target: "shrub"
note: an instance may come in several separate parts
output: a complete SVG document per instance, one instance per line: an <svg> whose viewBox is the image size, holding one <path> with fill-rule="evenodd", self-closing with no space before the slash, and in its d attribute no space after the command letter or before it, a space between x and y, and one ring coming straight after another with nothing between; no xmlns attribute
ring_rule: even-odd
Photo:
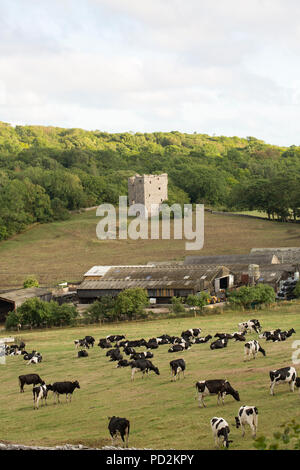
<svg viewBox="0 0 300 470"><path fill-rule="evenodd" d="M179 314L185 312L185 309L182 300L182 298L176 297L172 297L171 301L172 303L171 311L176 314Z"/></svg>
<svg viewBox="0 0 300 470"><path fill-rule="evenodd" d="M123 315L130 319L134 318L140 315L144 308L147 306L149 302L146 290L139 288L129 288L120 293L117 297L115 303L115 312L119 317Z"/></svg>
<svg viewBox="0 0 300 470"><path fill-rule="evenodd" d="M39 283L37 279L35 277L31 276L26 279L23 284L23 288L38 287L39 287Z"/></svg>

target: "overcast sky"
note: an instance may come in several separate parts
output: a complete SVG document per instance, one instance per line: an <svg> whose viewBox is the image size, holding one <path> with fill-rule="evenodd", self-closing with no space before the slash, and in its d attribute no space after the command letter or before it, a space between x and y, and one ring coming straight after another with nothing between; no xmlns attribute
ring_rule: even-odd
<svg viewBox="0 0 300 470"><path fill-rule="evenodd" d="M300 145L300 0L25 0L0 0L0 120L14 124L36 124L101 130L111 132L131 131L136 132L171 131L194 132L221 135L253 136L277 145Z"/></svg>

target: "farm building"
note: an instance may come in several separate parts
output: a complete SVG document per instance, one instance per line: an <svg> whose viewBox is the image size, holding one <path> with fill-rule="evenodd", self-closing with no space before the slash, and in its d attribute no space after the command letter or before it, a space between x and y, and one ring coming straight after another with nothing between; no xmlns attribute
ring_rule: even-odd
<svg viewBox="0 0 300 470"><path fill-rule="evenodd" d="M296 265L285 264L267 265L256 265L232 265L227 267L234 273L235 281L236 286L246 285L250 285L260 283L268 284L274 288L276 293L280 287L280 283L290 277L293 277L298 270L299 272L299 267Z"/></svg>
<svg viewBox="0 0 300 470"><path fill-rule="evenodd" d="M264 265L279 264L280 262L275 253L251 253L249 254L220 255L212 256L200 256L194 255L190 256L186 256L184 262L185 265L222 265L226 266L231 265L253 264Z"/></svg>
<svg viewBox="0 0 300 470"><path fill-rule="evenodd" d="M46 288L30 287L32 288L21 289L10 291L0 293L0 321L4 321L6 316L9 312L14 310L19 307L27 300L31 298L37 297L45 301L50 301L52 297L52 291Z"/></svg>
<svg viewBox="0 0 300 470"><path fill-rule="evenodd" d="M98 298L105 295L116 296L123 290L130 288L140 287L146 289L149 297L155 299L157 303L169 303L172 297L184 297L205 290L212 293L234 286L234 275L229 269L223 266L186 266L171 265L167 266L126 266L112 267L99 279L86 279L77 287L77 293L80 303L89 303L94 301Z"/></svg>
<svg viewBox="0 0 300 470"><path fill-rule="evenodd" d="M300 247L282 247L280 248L255 248L251 249L250 254L251 256L264 255L275 255L281 264L291 264L300 263Z"/></svg>

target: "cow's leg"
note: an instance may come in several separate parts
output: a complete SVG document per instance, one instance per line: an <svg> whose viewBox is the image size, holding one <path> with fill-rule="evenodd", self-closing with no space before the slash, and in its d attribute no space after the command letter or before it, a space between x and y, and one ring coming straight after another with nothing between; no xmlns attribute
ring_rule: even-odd
<svg viewBox="0 0 300 470"><path fill-rule="evenodd" d="M245 429L244 424L240 421L241 426L242 436L243 438L245 435Z"/></svg>
<svg viewBox="0 0 300 470"><path fill-rule="evenodd" d="M290 390L292 392L294 392L295 382L294 380L293 380L289 382Z"/></svg>
<svg viewBox="0 0 300 470"><path fill-rule="evenodd" d="M275 381L273 381L270 386L270 394L273 395L274 395L274 393Z"/></svg>

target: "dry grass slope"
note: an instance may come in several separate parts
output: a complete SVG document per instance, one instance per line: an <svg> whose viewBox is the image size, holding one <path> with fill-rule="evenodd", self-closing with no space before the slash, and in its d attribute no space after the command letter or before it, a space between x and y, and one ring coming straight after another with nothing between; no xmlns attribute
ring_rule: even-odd
<svg viewBox="0 0 300 470"><path fill-rule="evenodd" d="M14 286L19 287L27 276L32 274L36 275L42 285L51 285L62 280L75 281L81 280L83 274L92 266L98 264L104 265L119 264L142 264L152 260L162 261L183 259L187 255L198 253L185 250L185 242L180 240L117 240L101 241L96 238L96 226L99 220L93 211L75 215L67 221L35 226L24 233L16 236L7 241L0 243L0 284L1 288ZM214 215L205 212L205 238L204 247L199 253L203 255L216 254L247 253L253 247L299 246L300 238L300 225L272 222L264 220L230 216Z"/></svg>

